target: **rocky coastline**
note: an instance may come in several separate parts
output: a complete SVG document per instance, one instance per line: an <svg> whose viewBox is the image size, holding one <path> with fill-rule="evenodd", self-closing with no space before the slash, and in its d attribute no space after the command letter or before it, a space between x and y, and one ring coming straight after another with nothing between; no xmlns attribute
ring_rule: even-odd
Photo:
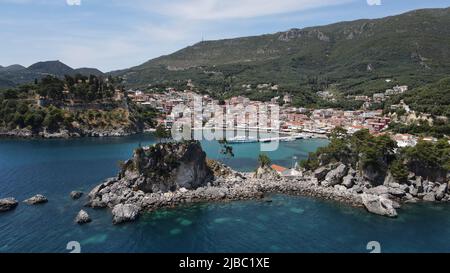
<svg viewBox="0 0 450 273"><path fill-rule="evenodd" d="M260 167L254 172L238 172L217 161L208 159L199 142L193 141L173 143L161 143L148 147L141 147L135 150L132 158L121 164L121 169L116 177L109 178L89 192L85 199L85 206L96 209L107 208L111 209L113 225L136 220L142 213L196 203L215 202L225 202L241 200L262 199L273 193L305 196L334 201L355 207L364 208L370 213L393 218L398 216L398 210L404 204L422 202L450 202L450 194L447 176L436 183L410 172L407 182L398 183L389 172L381 184L374 184L371 178L372 172L354 170L350 165L335 163L320 167L313 171L304 172L300 177L283 177L267 166ZM0 212L10 211L17 207L19 203L15 198L0 199ZM75 219L77 224L86 224L92 221L87 212L82 209ZM23 202L33 205L46 203L47 199L41 195L36 195ZM84 196L82 192L74 191L69 194L71 199L76 200Z"/></svg>
<svg viewBox="0 0 450 273"><path fill-rule="evenodd" d="M128 136L144 132L142 130L132 129L127 128L111 129L94 129L72 130L63 129L52 131L43 130L36 132L32 130L24 128L26 129L15 129L11 130L5 129L0 129L0 138L19 138L24 139L31 138L54 139L66 139L70 138L93 137L119 137Z"/></svg>
<svg viewBox="0 0 450 273"><path fill-rule="evenodd" d="M430 182L412 174L407 184L398 184L391 176L387 177L382 185L374 186L360 173L343 164L335 164L320 168L312 172L305 173L300 177L282 177L268 167L261 167L254 173L243 173L235 171L216 161L208 160L199 143L188 142L184 143L158 144L152 147L137 149L132 159L128 160L117 177L110 178L93 189L89 194L86 206L94 208L108 208L112 210L114 224L132 221L138 218L139 214L163 208L171 208L186 204L205 202L221 202L264 198L269 194L276 193L307 196L340 202L351 206L365 208L368 212L389 217L397 217L397 211L403 203L413 203L421 201L446 202L450 201L447 182L439 183Z"/></svg>

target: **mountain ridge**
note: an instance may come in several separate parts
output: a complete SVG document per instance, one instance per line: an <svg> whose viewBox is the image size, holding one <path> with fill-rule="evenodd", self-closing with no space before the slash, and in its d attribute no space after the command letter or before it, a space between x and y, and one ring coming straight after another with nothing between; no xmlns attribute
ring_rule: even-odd
<svg viewBox="0 0 450 273"><path fill-rule="evenodd" d="M17 64L4 67L0 67L0 88L8 88L13 87L18 85L32 82L36 79L40 79L45 76L50 75L55 76L62 79L65 75L69 75L73 76L78 73L86 76L93 75L97 76L101 76L105 75L103 72L95 68L88 68L84 67L75 69L69 66L58 60L54 60L52 61L41 61L33 64L27 67Z"/></svg>
<svg viewBox="0 0 450 273"><path fill-rule="evenodd" d="M360 19L314 27L296 28L271 34L200 42L177 51L171 54L152 59L140 65L128 69L110 72L125 78L129 86L143 87L162 84L182 87L190 79L200 89L222 95L229 95L238 92L250 95L255 92L255 87L247 93L243 85L269 83L280 86L282 91L295 93L308 91L315 92L336 84L340 90L345 90L349 93L372 93L389 87L383 80L387 78L394 78L396 83L414 85L436 81L450 70L450 32L447 27L450 23L450 8L443 9L423 9L377 19Z"/></svg>

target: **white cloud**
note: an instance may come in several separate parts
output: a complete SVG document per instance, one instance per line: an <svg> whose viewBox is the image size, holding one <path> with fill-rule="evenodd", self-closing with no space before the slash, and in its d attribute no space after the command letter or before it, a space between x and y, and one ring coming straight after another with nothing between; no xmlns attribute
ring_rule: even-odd
<svg viewBox="0 0 450 273"><path fill-rule="evenodd" d="M367 0L367 4L371 6L378 5L378 6L382 4L381 1L382 0Z"/></svg>
<svg viewBox="0 0 450 273"><path fill-rule="evenodd" d="M164 1L158 0L149 2L148 1L146 6L148 10L172 17L199 20L241 19L297 12L317 8L333 6L348 3L356 0L328 0L324 1L310 0L279 0L277 1L269 0L184 0Z"/></svg>
<svg viewBox="0 0 450 273"><path fill-rule="evenodd" d="M66 3L70 6L80 6L81 4L81 0L66 0Z"/></svg>

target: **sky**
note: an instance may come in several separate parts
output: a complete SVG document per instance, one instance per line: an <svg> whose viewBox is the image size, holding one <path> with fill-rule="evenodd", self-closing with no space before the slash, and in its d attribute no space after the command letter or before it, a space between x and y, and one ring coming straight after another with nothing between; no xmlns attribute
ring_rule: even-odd
<svg viewBox="0 0 450 273"><path fill-rule="evenodd" d="M27 66L39 61L59 60L74 68L85 67L95 67L105 72L132 67L159 56L169 54L203 40L212 40L273 33L290 29L321 25L364 18L378 18L393 15L420 8L435 8L450 7L450 0L266 0L0 0L0 65L5 66L15 64Z"/></svg>

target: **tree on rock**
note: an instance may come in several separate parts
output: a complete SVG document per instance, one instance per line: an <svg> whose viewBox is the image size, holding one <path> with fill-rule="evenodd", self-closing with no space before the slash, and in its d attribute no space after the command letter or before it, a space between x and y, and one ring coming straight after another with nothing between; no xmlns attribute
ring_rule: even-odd
<svg viewBox="0 0 450 273"><path fill-rule="evenodd" d="M260 154L258 158L258 162L260 166L260 167L265 168L270 167L271 163L271 159L267 156L269 155L262 153L264 154Z"/></svg>
<svg viewBox="0 0 450 273"><path fill-rule="evenodd" d="M162 124L158 125L155 132L155 136L161 144L161 140L164 139L170 138L170 134L169 130L167 130Z"/></svg>

